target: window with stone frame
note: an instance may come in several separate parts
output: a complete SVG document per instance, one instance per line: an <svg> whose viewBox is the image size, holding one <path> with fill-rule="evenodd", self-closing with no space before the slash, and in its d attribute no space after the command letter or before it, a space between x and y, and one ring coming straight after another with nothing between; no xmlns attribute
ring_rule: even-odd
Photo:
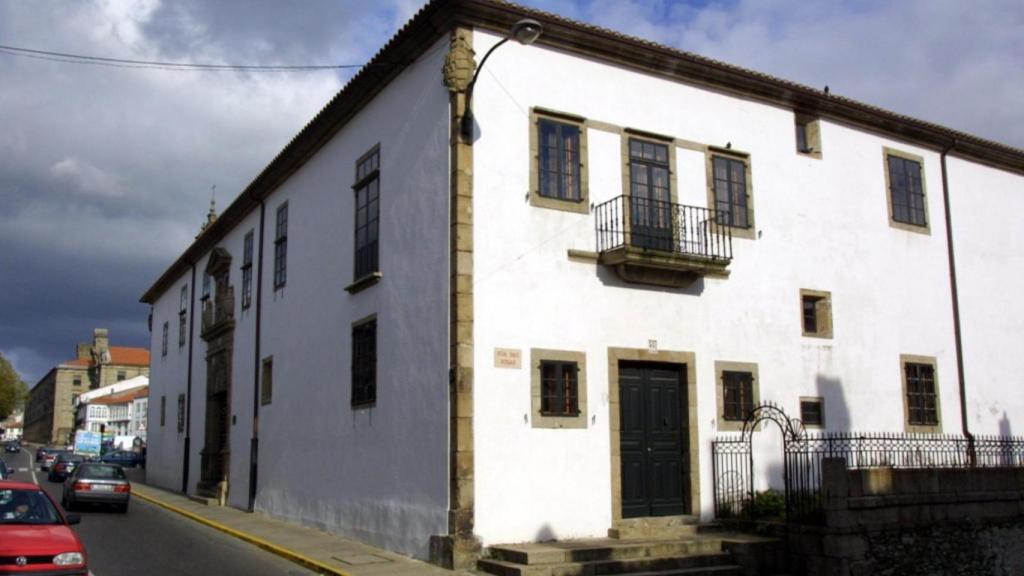
<svg viewBox="0 0 1024 576"><path fill-rule="evenodd" d="M672 200L673 196L670 155L673 151L669 143L659 142L633 137L627 139L629 170L629 207L630 245L659 250L672 251L674 246L674 229L672 219Z"/></svg>
<svg viewBox="0 0 1024 576"><path fill-rule="evenodd" d="M753 374L749 372L732 371L727 370L722 372L723 402L723 419L730 421L745 421L754 407L753 398Z"/></svg>
<svg viewBox="0 0 1024 576"><path fill-rule="evenodd" d="M244 310L249 308L251 304L252 294L253 249L254 233L252 229L244 236L243 253L243 262L241 267L242 277L242 289L241 294L242 298L241 307Z"/></svg>
<svg viewBox="0 0 1024 576"><path fill-rule="evenodd" d="M937 397L937 393L935 381L935 368L933 364L923 363L907 362L903 365L906 384L908 424L912 426L935 426L939 424Z"/></svg>
<svg viewBox="0 0 1024 576"><path fill-rule="evenodd" d="M806 337L829 338L833 337L832 305L830 292L824 291L801 289L801 311L802 335Z"/></svg>
<svg viewBox="0 0 1024 576"><path fill-rule="evenodd" d="M798 153L815 158L822 158L822 151L820 129L820 119L812 115L797 113L795 117L796 148Z"/></svg>
<svg viewBox="0 0 1024 576"><path fill-rule="evenodd" d="M824 405L823 398L819 397L802 397L800 400L800 418L804 427L809 428L824 428Z"/></svg>
<svg viewBox="0 0 1024 576"><path fill-rule="evenodd" d="M894 222L921 227L927 227L927 218L921 162L904 156L888 153L886 157L890 198L891 217Z"/></svg>
<svg viewBox="0 0 1024 576"><path fill-rule="evenodd" d="M713 154L711 158L712 182L716 220L719 224L742 229L748 229L752 227L749 209L748 195L747 162L744 158L722 154Z"/></svg>
<svg viewBox="0 0 1024 576"><path fill-rule="evenodd" d="M127 377L127 372L124 370L118 370L116 374L116 380L119 382L125 380Z"/></svg>
<svg viewBox="0 0 1024 576"><path fill-rule="evenodd" d="M359 280L379 271L379 249L380 157L379 145L375 147L358 159L356 165L355 182L353 186L355 215L354 240L354 279Z"/></svg>
<svg viewBox="0 0 1024 576"><path fill-rule="evenodd" d="M530 113L530 186L529 199L531 206L585 214L590 211L587 172L587 127L585 119L575 115L535 108Z"/></svg>
<svg viewBox="0 0 1024 576"><path fill-rule="evenodd" d="M531 348L529 361L530 373L531 414L530 425L534 428L567 429L582 429L587 427L587 397L586 356L584 352L577 351Z"/></svg>
<svg viewBox="0 0 1024 576"><path fill-rule="evenodd" d="M288 230L288 203L286 202L277 208L275 223L275 230L274 277L273 285L275 290L282 288L286 285L287 277L287 252Z"/></svg>
<svg viewBox="0 0 1024 576"><path fill-rule="evenodd" d="M376 402L377 390L376 370L377 364L377 319L373 317L353 325L352 331L351 384L351 404L353 408L373 406Z"/></svg>

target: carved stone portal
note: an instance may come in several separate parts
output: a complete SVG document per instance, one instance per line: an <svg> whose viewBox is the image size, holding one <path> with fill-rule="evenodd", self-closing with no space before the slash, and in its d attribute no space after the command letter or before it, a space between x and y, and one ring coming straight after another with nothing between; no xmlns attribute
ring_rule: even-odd
<svg viewBox="0 0 1024 576"><path fill-rule="evenodd" d="M227 251L219 247L214 249L205 270L214 281L215 291L212 302L204 301L202 337L207 344L206 405L204 446L201 452L201 476L196 492L223 500L226 495L228 484L230 453L230 426L234 317L234 305L233 288L228 281L231 257Z"/></svg>

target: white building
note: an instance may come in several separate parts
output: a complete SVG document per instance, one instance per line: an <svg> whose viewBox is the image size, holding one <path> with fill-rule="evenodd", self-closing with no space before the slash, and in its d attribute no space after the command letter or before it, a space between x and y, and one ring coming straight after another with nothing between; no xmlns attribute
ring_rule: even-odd
<svg viewBox="0 0 1024 576"><path fill-rule="evenodd" d="M145 404L142 408L142 414L137 416L135 410L137 400L144 399L148 393L149 378L145 376L138 376L133 378L88 391L77 396L74 401L76 405L76 429L100 432L106 432L121 435L135 434L131 432L138 425L133 423L137 417L144 421L147 416Z"/></svg>
<svg viewBox="0 0 1024 576"><path fill-rule="evenodd" d="M20 440L23 434L24 420L24 415L23 411L16 411L0 422L0 441Z"/></svg>
<svg viewBox="0 0 1024 576"><path fill-rule="evenodd" d="M1015 214L1024 204L1024 152L793 83L546 14L499 2L435 0L414 17L156 281L141 299L153 306L148 481L190 493L226 491L229 505L335 531L415 556L466 566L482 544L598 536L653 516L712 519L710 442L717 435L738 430L751 406L770 400L819 429L999 434L1024 427L1024 397L1006 386L1024 372L1020 335L1024 333L1024 230ZM538 20L545 31L532 46L509 42L493 53L472 92L472 137L460 135L467 85L481 59L522 17Z"/></svg>
<svg viewBox="0 0 1024 576"><path fill-rule="evenodd" d="M139 437L144 443L146 440L148 417L148 386L145 392L140 392L136 397L132 399L131 412L131 420L128 430L128 435L134 437Z"/></svg>

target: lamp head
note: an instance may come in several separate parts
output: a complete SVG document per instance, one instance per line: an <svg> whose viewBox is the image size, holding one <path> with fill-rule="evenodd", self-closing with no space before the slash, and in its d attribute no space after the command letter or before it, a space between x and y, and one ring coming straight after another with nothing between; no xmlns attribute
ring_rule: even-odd
<svg viewBox="0 0 1024 576"><path fill-rule="evenodd" d="M510 30L509 36L521 44L526 45L532 44L543 33L543 27L538 21L531 19L522 19L513 24Z"/></svg>

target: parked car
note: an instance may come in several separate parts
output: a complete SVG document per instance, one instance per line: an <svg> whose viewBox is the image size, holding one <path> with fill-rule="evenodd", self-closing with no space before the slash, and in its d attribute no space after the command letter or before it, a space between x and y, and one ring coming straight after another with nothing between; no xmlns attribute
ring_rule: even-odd
<svg viewBox="0 0 1024 576"><path fill-rule="evenodd" d="M62 497L62 505L69 510L82 503L112 504L121 513L127 512L130 501L131 487L123 468L119 465L103 463L84 462L77 467L64 483Z"/></svg>
<svg viewBox="0 0 1024 576"><path fill-rule="evenodd" d="M70 453L60 453L50 468L47 479L51 482L56 482L65 480L73 472L77 465L85 461L85 457Z"/></svg>
<svg viewBox="0 0 1024 576"><path fill-rule="evenodd" d="M40 463L41 470L48 471L51 467L59 455L68 453L68 451L60 448L55 449L51 448L45 452Z"/></svg>
<svg viewBox="0 0 1024 576"><path fill-rule="evenodd" d="M13 471L7 467L6 463L2 460L0 460L0 480L9 479Z"/></svg>
<svg viewBox="0 0 1024 576"><path fill-rule="evenodd" d="M5 453L19 453L21 450L21 446L19 441L15 440L16 441L11 441L6 444L5 449Z"/></svg>
<svg viewBox="0 0 1024 576"><path fill-rule="evenodd" d="M116 464L127 467L135 467L144 463L143 457L140 453L129 451L117 450L104 454L100 459L102 462Z"/></svg>
<svg viewBox="0 0 1024 576"><path fill-rule="evenodd" d="M78 536L71 527L81 521L77 514L64 515L49 496L38 485L22 482L0 481L0 558L11 562L0 562L0 573L33 574L37 573L82 576L89 574L86 551ZM18 567L20 558L24 558L25 565Z"/></svg>

